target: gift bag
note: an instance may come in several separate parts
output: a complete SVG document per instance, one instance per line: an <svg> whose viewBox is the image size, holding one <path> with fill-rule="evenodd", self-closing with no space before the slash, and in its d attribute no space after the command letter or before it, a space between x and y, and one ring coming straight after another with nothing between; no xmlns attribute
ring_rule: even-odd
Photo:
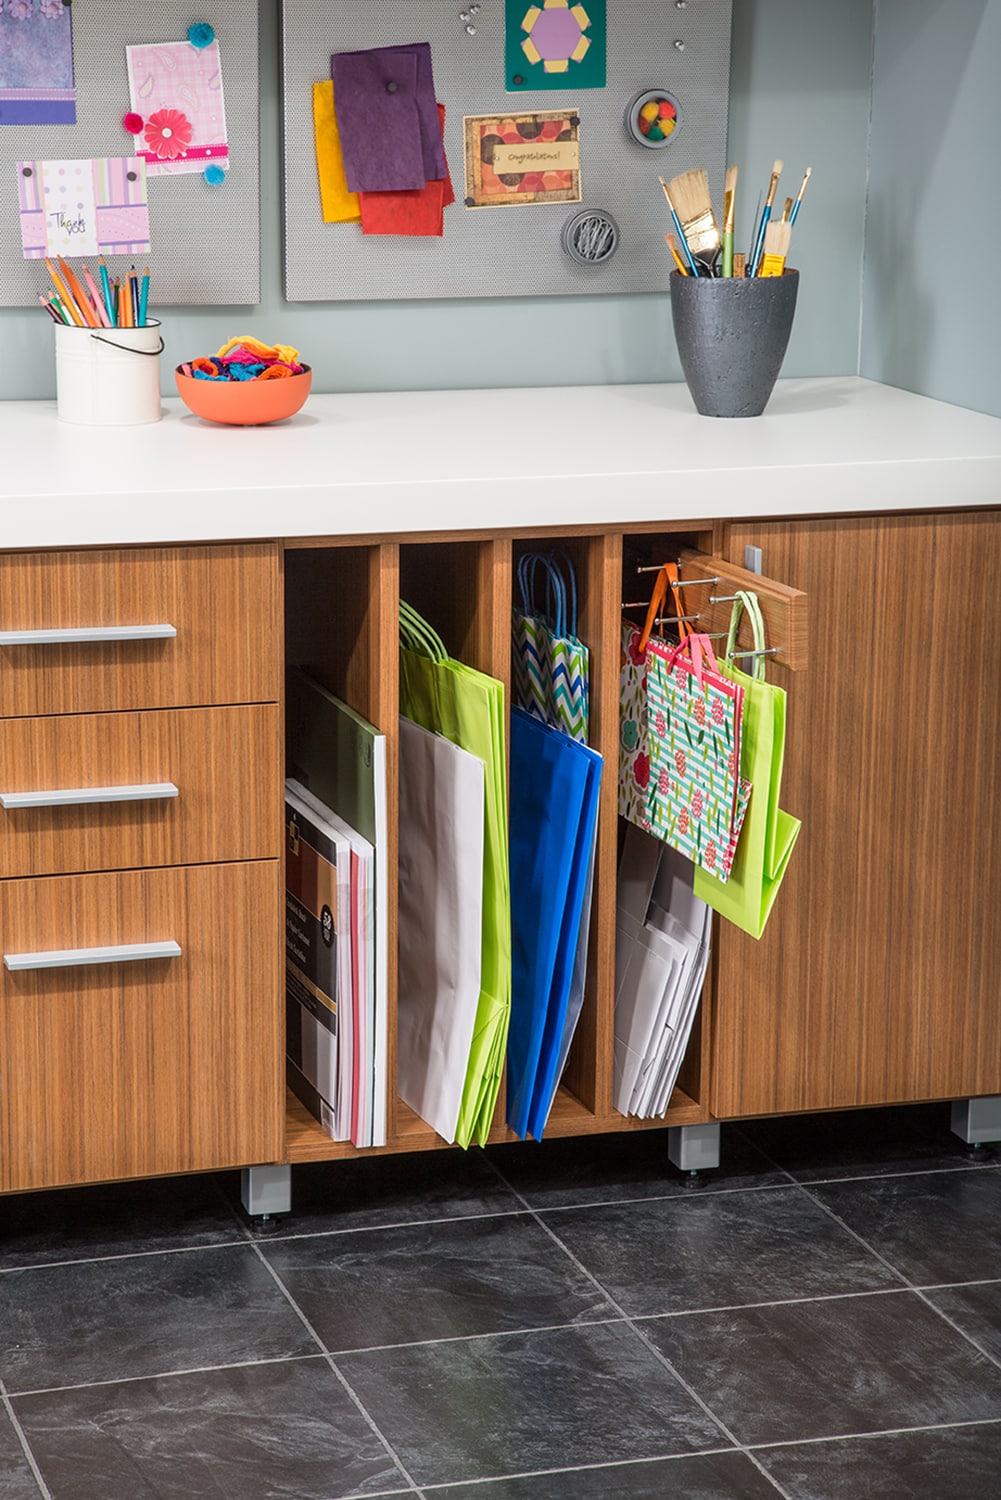
<svg viewBox="0 0 1001 1500"><path fill-rule="evenodd" d="M624 619L621 630L620 683L619 793L618 813L629 822L648 831L651 827L647 812L650 775L649 732L647 706L647 653L652 641L672 650L673 644L653 635L654 627L665 612L664 607L678 577L677 565L668 563L658 571L643 629ZM688 624L678 620L678 636L682 641L689 632Z"/></svg>
<svg viewBox="0 0 1001 1500"><path fill-rule="evenodd" d="M652 644L648 652L647 705L651 771L646 810L652 832L724 883L728 879L751 788L741 785L741 741L744 695L743 687L721 673L708 635L690 634L681 645L668 652L662 644Z"/></svg>
<svg viewBox="0 0 1001 1500"><path fill-rule="evenodd" d="M754 785L729 880L725 883L704 868L695 871L695 893L719 913L755 938L761 938L802 825L779 807L784 751L786 694L782 688L765 681L765 657L756 654L751 674L746 674L731 661L741 615L746 608L753 627L755 652L764 651L764 627L756 595L741 591L733 607L725 658L719 670L744 691L744 708L741 765L744 776Z"/></svg>
<svg viewBox="0 0 1001 1500"><path fill-rule="evenodd" d="M400 710L408 718L480 758L484 765L484 837L482 911L481 989L456 1133L459 1145L486 1144L503 1071L511 1002L511 935L508 848L504 690L502 683L448 656L440 639L418 613L400 600Z"/></svg>
<svg viewBox="0 0 1001 1500"><path fill-rule="evenodd" d="M515 704L581 743L587 742L589 653L587 647L576 637L577 619L576 579L571 561L562 553L526 553L520 558L517 575L523 604L513 610L513 693ZM537 601L536 588L544 582L546 594L545 608Z"/></svg>

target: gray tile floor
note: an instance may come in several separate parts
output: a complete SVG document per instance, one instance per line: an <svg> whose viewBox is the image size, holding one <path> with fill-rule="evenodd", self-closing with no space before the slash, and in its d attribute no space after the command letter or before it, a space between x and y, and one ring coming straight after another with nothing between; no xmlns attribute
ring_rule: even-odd
<svg viewBox="0 0 1001 1500"><path fill-rule="evenodd" d="M233 1174L0 1198L0 1497L12 1500L316 1500L408 1495L447 1500L871 1500L976 1500L1001 1494L1001 1157L975 1164L948 1129L948 1106L925 1106L724 1126L722 1167L696 1189L667 1163L663 1132L296 1168L291 1217L262 1226L245 1221Z"/></svg>

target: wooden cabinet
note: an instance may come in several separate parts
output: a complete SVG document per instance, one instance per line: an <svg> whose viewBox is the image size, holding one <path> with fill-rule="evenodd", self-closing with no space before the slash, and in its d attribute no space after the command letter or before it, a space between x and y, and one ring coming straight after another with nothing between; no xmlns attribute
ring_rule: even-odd
<svg viewBox="0 0 1001 1500"><path fill-rule="evenodd" d="M621 606L649 596L651 566L678 557L685 578L720 579L695 606L710 633L723 628L736 587L757 589L776 654L768 675L789 689L784 804L804 828L765 936L757 943L721 922L704 999L666 1124L1001 1092L1001 1034L993 937L1001 845L993 811L1001 705L995 682L1001 620L991 581L1001 574L1001 533L994 512L854 519L427 537L55 553L0 557L0 761L0 951L11 956L172 941L174 956L33 969L6 965L0 975L0 1190L109 1178L349 1156L284 1088L282 869L282 670L300 664L386 732L389 812L389 1151L431 1150L445 1144L395 1096L395 849L398 723L397 617L401 596L429 617L452 652L511 686L510 614L518 560L524 550L558 545L573 558L579 589L578 633L591 649L591 742L605 757L586 999L548 1136L654 1128L666 1122L627 1121L611 1105ZM107 631L168 623L177 633L139 640L12 641L28 630ZM107 799L93 789L168 785L179 794ZM762 548L766 577L742 571L745 544ZM500 1105L491 1139L511 1139Z"/></svg>
<svg viewBox="0 0 1001 1500"><path fill-rule="evenodd" d="M0 557L0 1001L0 1188L11 1190L275 1160L283 1150L281 874L282 768L279 548L273 544L8 555ZM171 945L167 956L135 957L149 945Z"/></svg>
<svg viewBox="0 0 1001 1500"><path fill-rule="evenodd" d="M746 542L761 546L766 569L809 594L812 667L789 685L784 801L804 824L780 897L760 944L724 925L719 935L710 1106L720 1118L1001 1093L1001 1008L998 1004L998 899L1001 892L1001 832L997 812L1001 701L997 678L1001 649L1001 526L996 511L734 525L728 533L726 555L740 558Z"/></svg>

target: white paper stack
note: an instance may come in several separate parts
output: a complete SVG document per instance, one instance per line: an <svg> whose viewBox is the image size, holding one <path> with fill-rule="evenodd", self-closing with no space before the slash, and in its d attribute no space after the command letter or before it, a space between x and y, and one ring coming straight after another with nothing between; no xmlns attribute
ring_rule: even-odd
<svg viewBox="0 0 1001 1500"><path fill-rule="evenodd" d="M709 959L712 912L692 891L692 863L651 835L628 824L619 865L617 908L613 1103L621 1113L646 1118L663 1116L667 1110L697 1011Z"/></svg>

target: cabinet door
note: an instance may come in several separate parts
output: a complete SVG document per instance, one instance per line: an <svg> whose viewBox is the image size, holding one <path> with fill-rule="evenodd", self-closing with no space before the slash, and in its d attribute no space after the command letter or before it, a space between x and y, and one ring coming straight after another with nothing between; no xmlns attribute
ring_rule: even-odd
<svg viewBox="0 0 1001 1500"><path fill-rule="evenodd" d="M764 936L758 943L720 923L711 1107L722 1118L1001 1092L1001 1009L998 1005L997 931L1001 860L997 757L1001 733L1001 611L996 590L1001 568L1001 528L995 513L734 525L727 540L730 556L742 556L745 542L762 547L765 570L810 594L811 669L795 677L774 673L789 689L783 804L804 826Z"/></svg>
<svg viewBox="0 0 1001 1500"><path fill-rule="evenodd" d="M275 1160L282 1154L283 1078L280 991L280 863L273 861L3 882L0 917L0 1191L190 1171ZM175 943L176 956L92 962L94 948ZM75 963L57 967L18 967L54 950L74 950Z"/></svg>

